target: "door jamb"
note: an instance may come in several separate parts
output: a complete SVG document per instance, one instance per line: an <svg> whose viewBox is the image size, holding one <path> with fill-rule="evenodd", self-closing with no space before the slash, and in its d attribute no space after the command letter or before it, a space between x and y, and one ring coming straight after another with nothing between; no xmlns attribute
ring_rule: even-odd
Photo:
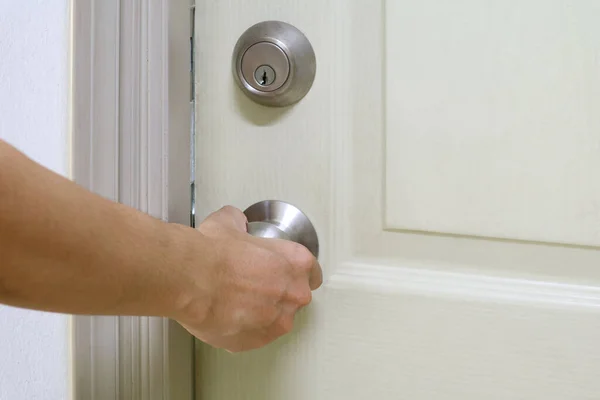
<svg viewBox="0 0 600 400"><path fill-rule="evenodd" d="M109 199L121 202L163 219L188 225L190 220L190 141L191 118L190 91L190 0L71 0L70 115L71 177L79 184ZM72 324L73 399L133 399L194 400L193 338L174 321L152 317L117 317L73 316Z"/></svg>

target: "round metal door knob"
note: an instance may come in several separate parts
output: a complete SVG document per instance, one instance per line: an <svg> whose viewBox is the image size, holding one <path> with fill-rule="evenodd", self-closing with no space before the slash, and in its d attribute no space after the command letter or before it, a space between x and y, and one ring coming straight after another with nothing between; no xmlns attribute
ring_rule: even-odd
<svg viewBox="0 0 600 400"><path fill-rule="evenodd" d="M294 26L280 21L265 21L254 25L244 32L236 43L233 54L233 74L237 84L247 97L260 104L275 107L284 107L294 104L302 99L311 89L316 73L316 60L314 51L310 43L304 34Z"/></svg>
<svg viewBox="0 0 600 400"><path fill-rule="evenodd" d="M317 234L313 225L307 216L296 207L286 202L275 200L266 200L254 204L246 209L244 212L248 220L248 233L254 236L266 238L275 238L293 241L304 246L317 258L319 254L319 243Z"/></svg>

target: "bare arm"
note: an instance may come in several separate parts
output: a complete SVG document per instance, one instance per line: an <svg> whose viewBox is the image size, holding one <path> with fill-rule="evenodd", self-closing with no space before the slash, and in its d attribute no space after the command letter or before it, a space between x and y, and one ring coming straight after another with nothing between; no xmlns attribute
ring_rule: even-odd
<svg viewBox="0 0 600 400"><path fill-rule="evenodd" d="M310 301L310 291L321 284L320 267L305 248L290 242L253 238L245 232L245 218L239 210L230 207L213 214L196 230L179 225L162 222L128 207L104 199L42 167L0 140L0 303L27 308L75 314L134 315L165 316L179 320L195 335L213 345L235 351L259 347L290 331L295 312Z"/></svg>
<svg viewBox="0 0 600 400"><path fill-rule="evenodd" d="M184 277L179 269L170 267L180 264L184 245L177 237L181 230L127 207L111 202L89 192L66 179L38 165L10 146L0 140L0 302L22 307L69 313L167 315L169 306L177 303L179 294L172 291ZM200 239L196 246L203 245Z"/></svg>

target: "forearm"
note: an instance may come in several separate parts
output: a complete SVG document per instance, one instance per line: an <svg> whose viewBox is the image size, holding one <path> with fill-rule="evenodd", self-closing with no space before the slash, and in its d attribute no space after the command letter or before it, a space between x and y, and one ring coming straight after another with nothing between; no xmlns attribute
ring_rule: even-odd
<svg viewBox="0 0 600 400"><path fill-rule="evenodd" d="M178 264L187 252L186 244L180 240L180 229L127 207L109 201L91 193L66 179L38 165L0 140L0 303L23 307L78 314L166 315L177 302L184 301L177 292L185 279L180 269L170 267Z"/></svg>

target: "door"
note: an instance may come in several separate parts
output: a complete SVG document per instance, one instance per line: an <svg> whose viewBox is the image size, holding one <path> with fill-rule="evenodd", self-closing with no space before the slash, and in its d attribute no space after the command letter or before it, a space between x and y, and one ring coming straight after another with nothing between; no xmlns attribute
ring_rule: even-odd
<svg viewBox="0 0 600 400"><path fill-rule="evenodd" d="M203 400L489 399L600 399L600 93L600 3L595 0L262 0L233 2L198 0L196 6L196 145L197 219L228 203L242 209L262 199L290 201L309 215L319 234L325 283L315 294L313 303L298 317L294 332L262 350L234 355L199 345L197 352L197 394ZM318 70L312 90L297 105L280 110L254 104L237 88L230 67L235 42L248 27L263 20L282 20L304 31L315 49Z"/></svg>

